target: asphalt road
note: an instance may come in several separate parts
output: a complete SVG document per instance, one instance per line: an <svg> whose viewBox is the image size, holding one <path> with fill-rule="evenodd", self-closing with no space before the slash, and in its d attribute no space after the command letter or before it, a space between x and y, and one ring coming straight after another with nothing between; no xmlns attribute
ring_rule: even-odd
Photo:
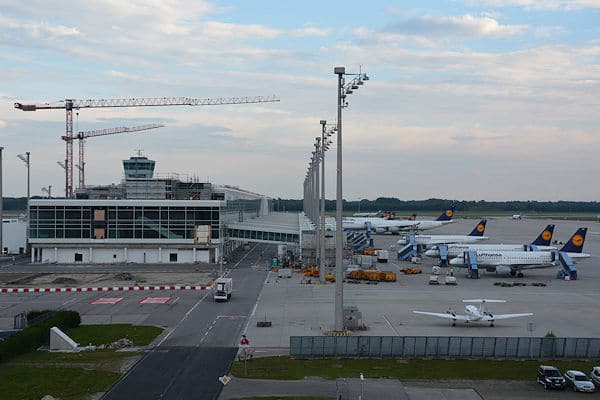
<svg viewBox="0 0 600 400"><path fill-rule="evenodd" d="M212 292L208 292L196 302L173 328L165 333L156 347L148 353L116 384L101 399L111 400L139 398L144 399L216 399L223 387L217 378L227 373L236 355L241 333L255 305L267 274L267 264L276 251L275 246L257 245L249 251L238 253L239 261L229 262L232 267L228 276L233 277L233 291L231 301L223 303L215 303L211 296Z"/></svg>

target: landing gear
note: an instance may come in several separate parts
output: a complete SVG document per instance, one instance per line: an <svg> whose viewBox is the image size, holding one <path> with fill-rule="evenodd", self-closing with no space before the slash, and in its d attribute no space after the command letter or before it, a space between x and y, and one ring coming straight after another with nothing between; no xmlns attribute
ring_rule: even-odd
<svg viewBox="0 0 600 400"><path fill-rule="evenodd" d="M516 275L516 271L515 270L511 270L510 273L511 276L515 276Z"/></svg>
<svg viewBox="0 0 600 400"><path fill-rule="evenodd" d="M494 327L494 323L493 321L490 323L490 327Z"/></svg>
<svg viewBox="0 0 600 400"><path fill-rule="evenodd" d="M525 275L521 272L520 271L517 275L518 278L523 278L524 276Z"/></svg>
<svg viewBox="0 0 600 400"><path fill-rule="evenodd" d="M453 320L452 326L454 326L452 327L456 326L456 320Z"/></svg>

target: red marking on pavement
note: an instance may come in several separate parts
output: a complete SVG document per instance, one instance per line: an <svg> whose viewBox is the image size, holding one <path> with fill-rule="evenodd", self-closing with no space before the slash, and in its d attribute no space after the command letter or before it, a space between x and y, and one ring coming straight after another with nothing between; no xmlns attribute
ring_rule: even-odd
<svg viewBox="0 0 600 400"><path fill-rule="evenodd" d="M100 292L123 291L147 291L170 290L207 290L211 288L206 286L184 285L172 285L168 286L162 285L153 285L149 286L138 286L116 287L68 287L46 288L0 288L0 293L52 293L75 292Z"/></svg>
<svg viewBox="0 0 600 400"><path fill-rule="evenodd" d="M116 304L120 302L125 298L121 297L115 298L113 297L106 297L102 298L99 298L89 303L94 305L103 304L108 304L112 305Z"/></svg>
<svg viewBox="0 0 600 400"><path fill-rule="evenodd" d="M170 302L172 298L170 297L147 297L138 302L141 304L166 304Z"/></svg>

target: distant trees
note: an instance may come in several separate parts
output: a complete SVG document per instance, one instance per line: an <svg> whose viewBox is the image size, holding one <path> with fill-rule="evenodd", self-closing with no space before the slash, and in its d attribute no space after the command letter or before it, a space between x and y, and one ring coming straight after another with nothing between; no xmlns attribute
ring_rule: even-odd
<svg viewBox="0 0 600 400"><path fill-rule="evenodd" d="M402 200L395 198L381 197L374 200L363 199L359 201L343 201L345 211L362 211L367 212L381 210L414 212L425 211L435 211L454 206L458 211L505 212L527 212L556 213L563 212L600 213L600 202L558 201L554 202L534 201L507 201L503 202L493 201L462 201L442 199L412 200ZM274 211L301 211L303 204L302 200L284 199L273 199ZM326 211L335 211L335 200L326 200Z"/></svg>

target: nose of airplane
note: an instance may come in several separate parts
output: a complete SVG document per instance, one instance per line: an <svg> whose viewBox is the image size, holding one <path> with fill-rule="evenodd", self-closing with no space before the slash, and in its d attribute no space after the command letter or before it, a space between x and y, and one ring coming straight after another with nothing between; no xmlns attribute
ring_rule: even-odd
<svg viewBox="0 0 600 400"><path fill-rule="evenodd" d="M406 239L404 238L400 239L397 242L398 245L405 245L406 243Z"/></svg>
<svg viewBox="0 0 600 400"><path fill-rule="evenodd" d="M425 253L424 254L429 257L435 257L439 256L439 252L437 250L432 249L425 251Z"/></svg>
<svg viewBox="0 0 600 400"><path fill-rule="evenodd" d="M464 258L462 257L458 257L451 259L449 262L450 265L463 265L464 263Z"/></svg>

